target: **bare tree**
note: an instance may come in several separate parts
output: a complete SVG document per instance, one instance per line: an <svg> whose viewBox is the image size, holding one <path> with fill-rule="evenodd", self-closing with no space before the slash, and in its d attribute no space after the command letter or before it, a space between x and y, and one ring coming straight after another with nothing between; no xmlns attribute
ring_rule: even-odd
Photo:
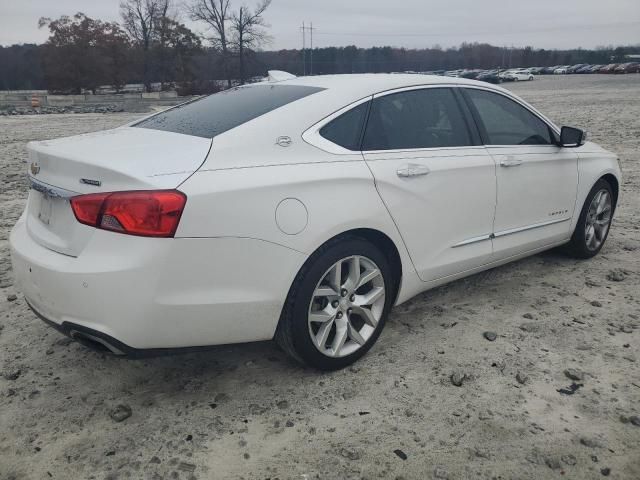
<svg viewBox="0 0 640 480"><path fill-rule="evenodd" d="M151 82L149 73L150 53L150 49L153 41L158 31L158 24L162 22L168 16L171 0L122 0L120 4L120 13L123 20L123 26L129 35L142 47L143 53L143 82L147 91L151 90Z"/></svg>
<svg viewBox="0 0 640 480"><path fill-rule="evenodd" d="M238 51L240 80L243 85L245 81L245 56L247 49L254 49L271 40L271 37L266 33L265 28L269 27L262 16L271 3L271 0L261 0L253 10L245 6L241 6L237 12L232 15L231 24L235 45Z"/></svg>
<svg viewBox="0 0 640 480"><path fill-rule="evenodd" d="M206 23L212 35L208 38L214 48L220 51L222 55L223 70L229 86L231 86L231 79L229 65L231 59L228 37L228 26L231 19L230 8L230 0L194 0L187 8L188 13L192 20Z"/></svg>

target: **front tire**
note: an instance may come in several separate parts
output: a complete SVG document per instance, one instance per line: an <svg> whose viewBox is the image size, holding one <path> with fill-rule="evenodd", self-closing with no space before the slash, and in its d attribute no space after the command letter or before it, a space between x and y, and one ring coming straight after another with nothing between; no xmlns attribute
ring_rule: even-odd
<svg viewBox="0 0 640 480"><path fill-rule="evenodd" d="M387 258L374 244L357 237L345 237L328 242L312 255L305 264L294 281L282 312L275 339L283 350L302 363L321 370L337 370L352 364L366 353L379 337L395 297L395 282Z"/></svg>
<svg viewBox="0 0 640 480"><path fill-rule="evenodd" d="M568 254L577 258L590 258L598 254L602 248L608 236L615 206L613 192L611 186L607 181L600 179L593 187L587 196L570 242L566 245L565 250Z"/></svg>

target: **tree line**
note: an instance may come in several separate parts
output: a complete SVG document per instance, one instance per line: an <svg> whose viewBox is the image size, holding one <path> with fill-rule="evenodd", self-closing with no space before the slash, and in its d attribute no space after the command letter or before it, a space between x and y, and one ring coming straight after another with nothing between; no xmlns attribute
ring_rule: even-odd
<svg viewBox="0 0 640 480"><path fill-rule="evenodd" d="M89 17L81 13L56 19L41 18L38 25L49 30L49 39L42 45L29 44L0 47L0 90L46 89L53 92L68 93L95 91L101 86L109 86L120 92L126 84L142 84L145 90L177 88L181 94L206 93L263 75L270 69L287 71L299 75L311 70L311 54L297 49L271 51L262 49L270 40L264 14L272 0L260 0L251 7L235 7L231 0L191 0L178 8L177 0L123 0L120 6L121 22L107 22ZM312 72L319 74L446 70L462 68L502 68L584 63L607 63L623 61L626 54L638 52L638 47L601 47L593 49L550 50L530 48L506 48L480 43L464 43L458 47L411 49L387 47L359 48L354 46L314 48ZM201 24L205 31L204 35L197 34L180 22L185 16Z"/></svg>
<svg viewBox="0 0 640 480"><path fill-rule="evenodd" d="M49 30L49 39L42 45L15 45L0 48L0 89L45 89L63 93L77 93L87 90L95 92L99 86L110 85L119 93L127 83L141 83L146 91L151 91L157 83L160 89L174 88L177 84L184 88L207 88L199 83L224 78L229 86L234 82L245 83L247 76L248 58L269 39L264 14L272 0L260 0L253 8L243 5L236 9L229 0L193 0L178 7L177 0L123 0L120 4L121 22L108 22L91 18L80 12L72 16L65 15L55 19L40 17L38 26ZM205 25L207 34L200 35L193 32L179 20L185 15Z"/></svg>

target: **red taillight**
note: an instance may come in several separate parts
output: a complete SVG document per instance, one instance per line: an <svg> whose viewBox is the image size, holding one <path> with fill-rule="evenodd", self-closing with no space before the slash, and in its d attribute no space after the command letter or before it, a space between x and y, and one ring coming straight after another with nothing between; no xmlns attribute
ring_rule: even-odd
<svg viewBox="0 0 640 480"><path fill-rule="evenodd" d="M71 199L71 205L77 220L81 223L98 228L132 235L156 237L173 237L177 229L183 209L186 203L186 197L183 193L176 190L167 191L139 191L91 194L76 196Z"/></svg>

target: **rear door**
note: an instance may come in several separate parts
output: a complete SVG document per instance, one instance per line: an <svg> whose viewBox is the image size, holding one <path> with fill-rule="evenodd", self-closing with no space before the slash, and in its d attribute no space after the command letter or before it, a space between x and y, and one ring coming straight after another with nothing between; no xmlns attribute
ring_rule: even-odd
<svg viewBox="0 0 640 480"><path fill-rule="evenodd" d="M535 249L568 238L575 206L578 180L577 155L573 150L560 147L556 144L552 128L539 116L524 105L501 93L477 88L464 88L463 91L476 118L481 134L489 152L495 160L497 167L497 206L493 231L495 259L500 259Z"/></svg>
<svg viewBox="0 0 640 480"><path fill-rule="evenodd" d="M471 128L464 104L452 88L438 87L421 87L377 94L373 99L362 144L364 157L374 176L377 189L399 229L419 275L423 281L429 281L471 269L488 262L492 254L491 234L496 202L495 164Z"/></svg>

